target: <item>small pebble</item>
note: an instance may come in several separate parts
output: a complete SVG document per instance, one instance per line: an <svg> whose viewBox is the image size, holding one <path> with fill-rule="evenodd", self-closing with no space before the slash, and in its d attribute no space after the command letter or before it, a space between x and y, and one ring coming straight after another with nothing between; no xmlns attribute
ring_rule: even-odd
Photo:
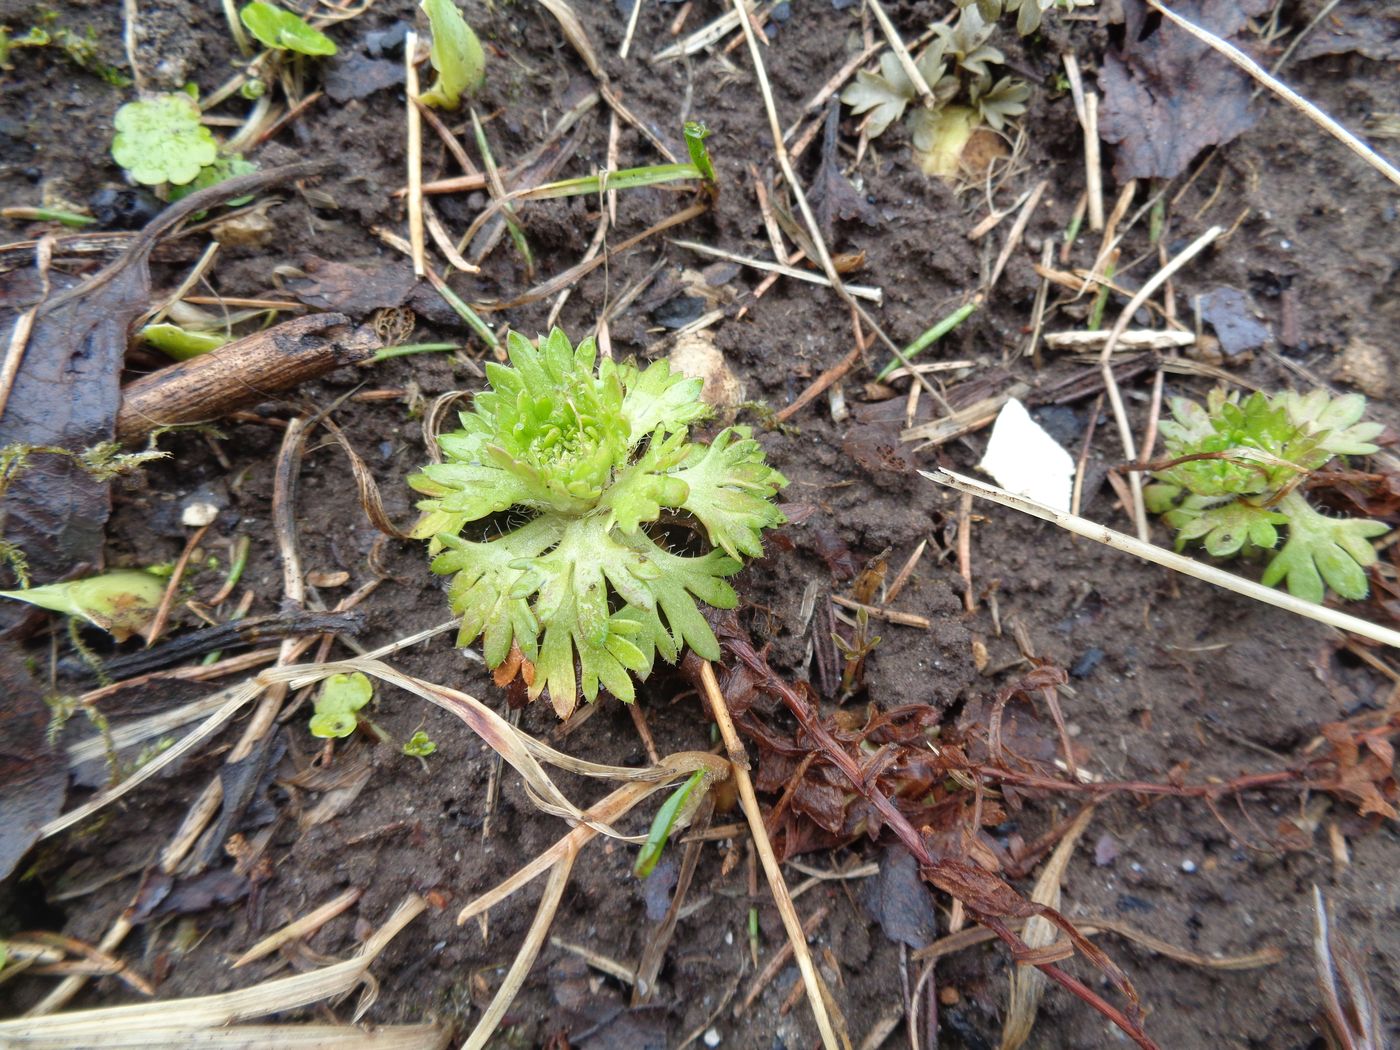
<svg viewBox="0 0 1400 1050"><path fill-rule="evenodd" d="M217 517L219 513L219 507L211 502L198 501L187 504L182 511L182 524L188 527L201 527L211 524Z"/></svg>
<svg viewBox="0 0 1400 1050"><path fill-rule="evenodd" d="M1188 860L1183 861L1181 864L1181 869L1184 873L1191 874L1196 872L1197 866L1194 861Z"/></svg>
<svg viewBox="0 0 1400 1050"><path fill-rule="evenodd" d="M714 1048L719 1046L721 1042L721 1036L717 1028L711 1027L703 1035L702 1040L705 1045L710 1048Z"/></svg>

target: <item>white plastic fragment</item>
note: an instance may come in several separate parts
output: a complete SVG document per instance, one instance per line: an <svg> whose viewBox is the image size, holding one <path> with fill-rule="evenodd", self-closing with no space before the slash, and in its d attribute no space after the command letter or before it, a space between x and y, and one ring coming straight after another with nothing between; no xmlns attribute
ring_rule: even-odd
<svg viewBox="0 0 1400 1050"><path fill-rule="evenodd" d="M1069 511L1075 466L1073 457L1033 419L1020 401L1012 397L997 416L986 452L978 467L993 477L1003 489L1064 512Z"/></svg>

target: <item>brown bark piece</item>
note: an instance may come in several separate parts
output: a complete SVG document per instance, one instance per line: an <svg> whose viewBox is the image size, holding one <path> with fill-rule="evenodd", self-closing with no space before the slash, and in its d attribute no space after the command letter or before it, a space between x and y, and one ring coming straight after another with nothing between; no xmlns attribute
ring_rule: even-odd
<svg viewBox="0 0 1400 1050"><path fill-rule="evenodd" d="M138 444L157 427L212 421L272 397L285 390L344 366L367 360L382 346L378 337L368 327L354 327L344 314L330 313L292 319L267 330L239 339L207 354L170 366L125 386L123 400L117 421L117 439L124 445Z"/></svg>

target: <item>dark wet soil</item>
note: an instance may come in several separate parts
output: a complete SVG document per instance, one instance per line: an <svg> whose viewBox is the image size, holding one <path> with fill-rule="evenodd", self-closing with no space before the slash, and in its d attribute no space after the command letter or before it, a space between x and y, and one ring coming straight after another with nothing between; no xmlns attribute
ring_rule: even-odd
<svg viewBox="0 0 1400 1050"><path fill-rule="evenodd" d="M760 439L810 516L738 579L749 625L787 675L810 678L809 645L829 646L825 598L845 590L817 549L834 536L861 563L884 552L896 567L927 537L930 548L896 605L932 620L929 630L887 624L869 662L863 703L932 705L953 715L1023 673L1013 625L1041 658L1077 671L1064 711L1084 766L1109 779L1226 778L1296 763L1322 724L1386 705L1393 683L1339 648L1332 631L1127 558L994 506L976 507L971 549L978 610L965 613L954 547L957 500L875 450L896 444L904 400L866 405L862 386L886 359L880 349L843 386L854 416L834 424L825 397ZM363 749L374 772L350 811L302 831L297 811L315 798L269 785L240 830L249 835L276 818L266 877L250 900L139 925L118 951L171 998L221 992L278 971L270 961L232 972L227 963L270 930L353 886L365 895L308 942L314 952L342 957L409 892L431 894L436 906L385 952L371 1022L442 1020L466 1032L481 1012L532 919L538 889L493 909L488 929L455 926L455 910L567 830L536 810L509 771L484 838L491 751L449 714L387 689L373 718L400 741L422 727L439 746L425 768L391 748ZM1345 803L1278 792L1211 811L1196 801L1119 797L1101 804L1065 878L1064 912L1115 916L1160 939L1209 956L1283 948L1281 964L1242 972L1201 971L1107 936L1102 941L1143 993L1149 1031L1163 1048L1320 1046L1311 951L1311 888L1321 886L1365 961L1393 1034L1400 991L1396 828L1358 819ZM1288 109L1260 98L1258 125L1170 189L1169 251L1216 223L1231 234L1175 279L1178 310L1221 285L1244 291L1274 337L1230 372L1266 388L1338 378L1370 387L1373 417L1396 425L1397 215L1384 180ZM752 980L746 921L758 908L761 964L783 943L781 925L765 891L751 898L745 862L722 874L729 841L707 846L652 1009L619 1014L627 990L548 944L498 1038L501 1046L675 1046L696 1027L714 1026L726 1046L760 1049L817 1045L806 1007L782 1009L797 973L789 966L738 1020L720 1001ZM371 228L403 229L404 98L396 86L350 101L321 100L256 156L263 164L316 155L342 158L313 195L286 191L270 244L222 251L211 282L222 295L280 295L280 274L313 256L372 269L401 261ZM652 0L641 10L630 59L616 57L626 22L612 3L575 4L592 44L629 107L679 152L682 121L704 119L723 190L713 211L674 232L745 256L770 257L749 169L772 168L768 126L745 49L652 66L681 7ZM1052 89L1064 48L1092 70L1109 34L1085 21L1059 24L1030 44L999 38L1013 68L1035 85L1021 160L994 197L999 208L1044 177L1050 186L989 302L933 353L1045 387L1084 367L1048 356L1041 371L1018 355L1029 324L1041 243L1061 237L1084 185L1080 140L1067 94ZM975 244L965 234L988 211L983 192L926 180L909 161L902 130L873 145L856 174L879 224L836 223L833 249L866 255L856 281L884 288L880 324L907 344L982 283L1007 228ZM38 925L99 942L236 738L239 728L91 822L40 849L0 896L0 934ZM107 551L113 564L174 560L185 542L176 507L186 494L211 485L229 499L203 551L224 559L234 536L250 535L251 613L276 611L283 583L269 516L279 429L252 422L162 439L172 457L119 484ZM130 96L47 51L15 52L0 103L0 204L83 201L121 178L107 154L111 113ZM328 606L381 573L359 643L370 648L446 619L446 602L417 544L377 543L339 449L318 439L307 449L296 513L306 570L349 573L347 584L318 594ZM489 45L491 72L479 103L497 161L509 167L541 143L560 114L593 84L541 5L467 2L467 14ZM413 518L404 476L423 462L422 399L477 384L474 342L462 357L417 356L305 386L292 403L323 406L360 389L405 391L402 397L346 401L336 416L374 472L395 521ZM850 350L847 314L825 289L783 280L712 334L752 400L780 409ZM856 1043L904 1001L901 952L868 917L859 883L822 882L797 902L802 913L831 908L815 939ZM567 891L553 935L631 966L655 929L627 848L593 843ZM861 30L860 9L816 0L790 8L763 53L784 121L854 52ZM157 87L218 86L235 57L217 5L143 0L139 58ZM1003 950L981 946L939 963L940 1046L996 1046L1011 965ZM1354 128L1395 107L1396 67L1345 54L1292 61L1286 74L1298 89ZM657 264L663 282L712 262L655 238L576 283L558 322L575 333ZM540 279L575 264L594 236L597 202L578 198L523 209ZM661 753L710 747L710 728L674 676L645 688L642 704ZM1124 1044L1098 1015L1058 991L1047 992L1030 1046L1099 1048ZM628 713L611 701L559 746L602 763L641 764L646 756ZM405 671L499 702L490 678L442 637L394 658ZM452 280L468 301L511 297L531 285L506 238L475 277ZM611 322L614 354L650 356L666 349L652 294ZM120 4L61 4L62 21L93 32L107 60L122 64ZM1075 798L1033 797L995 835L1032 841L1076 810ZM680 206L683 196L648 189L618 196L617 241ZM609 116L593 108L560 175L587 173L607 163ZM201 696L196 686L162 686L122 695L107 712L114 722ZM413 4L386 0L333 33L348 46L415 14ZM985 444L985 431L903 460L971 471ZM1119 278L1134 285L1157 267L1144 222L1126 238ZM1043 416L1077 452L1093 393ZM203 247L191 238L165 250L156 285L171 288ZM434 200L448 229L461 231L486 202L480 193ZM316 745L294 716L279 735L284 776ZM448 313L424 306L414 340L467 339ZM0 985L6 1015L31 1006L50 986L37 977ZM1111 489L1100 481L1086 492L1086 515L1127 528ZM1123 459L1108 417L1097 429L1089 477ZM944 11L924 1L888 5L907 37ZM825 870L881 856L876 845L803 857ZM652 146L624 124L618 145L622 165L653 162ZM125 984L94 980L74 1005L130 1002ZM512 327L531 334L546 325L549 301L507 311ZM18 32L40 17L40 7L4 0L0 20ZM548 740L558 727L542 704L521 712L521 727ZM1142 432L1151 372L1129 383L1129 411ZM428 134L425 175L455 175L454 163ZM725 5L704 0L688 11L687 33L723 13ZM707 270L733 292L753 289L761 274ZM1210 380L1171 374L1166 392L1204 395ZM1348 836L1350 866L1334 865L1326 824ZM1279 24L1296 31L1316 12L1285 2ZM803 594L815 580L819 627L801 624ZM196 571L195 593L216 591L224 564ZM1379 347L1378 365L1357 376L1358 345ZM1071 265L1089 267L1095 243L1083 240ZM5 222L6 242L29 236L28 224ZM974 642L988 648L987 674L974 666ZM598 787L566 785L590 800Z"/></svg>

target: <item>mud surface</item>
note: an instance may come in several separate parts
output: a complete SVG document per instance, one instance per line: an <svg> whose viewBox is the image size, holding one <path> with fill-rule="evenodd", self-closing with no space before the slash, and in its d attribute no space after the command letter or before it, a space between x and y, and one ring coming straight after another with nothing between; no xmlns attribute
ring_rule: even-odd
<svg viewBox="0 0 1400 1050"><path fill-rule="evenodd" d="M911 472L937 463L970 473L986 444L985 430L932 450L896 449L906 401L865 402L862 386L888 358L879 345L843 385L854 415L834 424L825 396L761 439L807 517L739 578L747 624L787 675L816 676L810 648L831 645L827 596L844 592L819 547L839 540L860 565L884 551L895 568L927 537L929 549L895 605L932 621L929 629L883 624L858 705L931 704L955 718L1023 672L1018 632L1038 657L1075 670L1065 714L1083 765L1109 780L1223 779L1295 764L1323 724L1386 705L1393 683L1343 650L1330 630L1156 569L991 505L975 507L970 555L978 609L966 613L955 548L958 499ZM268 876L248 900L140 924L118 951L172 998L238 988L281 967L268 960L235 973L227 963L272 929L354 886L364 897L309 940L311 952L343 957L411 891L437 902L381 958L371 1022L445 1020L465 1032L480 1014L533 918L537 887L491 910L488 928L455 925L456 909L556 840L567 828L536 810L507 769L487 839L482 834L493 754L453 716L387 689L372 716L398 741L423 728L439 746L423 767L394 748L352 744L336 761L366 761L373 772L350 810L314 828L298 825L316 795L269 784L240 832L251 837L274 819ZM1393 826L1361 820L1347 804L1285 791L1221 803L1119 796L1101 803L1065 877L1064 913L1114 916L1157 938L1207 956L1282 948L1281 964L1237 973L1196 969L1105 934L1101 941L1140 989L1161 1047L1306 1047L1320 1044L1311 950L1311 887L1320 885L1364 958L1393 1032L1400 1000L1400 845ZM1262 97L1257 126L1167 188L1169 254L1215 223L1231 233L1174 280L1178 310L1220 286L1243 291L1271 334L1265 346L1222 367L1266 389L1348 377L1371 388L1374 419L1400 423L1386 380L1400 367L1396 207L1383 179L1284 107ZM669 1047L712 1025L728 1048L812 1047L817 1039L806 1006L784 1007L798 976L789 965L737 1020L723 1001L751 985L747 914L757 907L761 966L784 939L767 892L750 897L743 839L707 845L652 1007L625 1012L629 990L547 943L497 1042L510 1046ZM316 257L372 270L402 262L372 229L403 230L404 104L400 86L355 100L320 100L255 156L263 164L324 154L342 159L311 195L285 191L270 244L221 251L213 282L220 295L283 297L280 275ZM704 119L723 192L712 212L668 234L750 257L771 257L750 173L772 169L770 132L745 48L652 66L681 7L651 0L641 9L630 59L617 58L626 22L612 3L575 4L600 59L632 111L682 156L681 122ZM1034 86L1021 156L994 196L1001 209L1043 177L1047 192L987 304L930 354L1045 388L1086 367L1048 353L1040 370L1021 356L1038 282L1032 266L1047 239L1058 245L1084 186L1080 138L1068 95L1053 86L1066 48L1092 71L1112 34L1094 23L1056 21L1041 38L998 37L1010 66ZM988 211L982 187L956 190L917 172L898 127L873 144L855 175L879 221L836 223L832 249L866 256L855 281L884 289L878 322L902 345L955 308L990 272L1009 223L975 244L966 234ZM283 579L269 516L280 429L251 421L162 439L172 457L119 484L107 545L110 564L175 560L185 543L178 503L205 486L228 498L191 579L196 595L217 591L234 536L250 535L251 615L278 609ZM141 877L238 738L236 725L194 757L40 851L0 893L0 929L50 927L95 944L132 899ZM121 179L107 152L112 112L130 96L44 49L14 52L0 103L0 204L86 200ZM359 643L370 648L445 620L447 604L419 546L380 539L359 508L345 457L329 439L308 445L296 511L305 568L350 574L345 585L315 594L328 607L379 574ZM347 399L335 415L376 476L392 519L413 520L404 476L425 461L420 422L425 398L476 385L481 346L424 294L414 341L462 340L468 354L411 356L302 387L291 404L323 406L364 390L403 390L382 400ZM469 1L466 12L488 45L492 72L478 102L497 161L509 168L543 142L559 115L594 85L543 6ZM753 401L780 409L851 349L847 313L826 289L785 280L710 331ZM665 351L666 284L703 270L723 305L761 279L654 238L574 284L558 323L577 333L656 265L661 274L609 327L615 356ZM802 914L831 909L814 940L856 1043L904 1002L901 950L868 917L861 882L821 881L797 901ZM656 927L627 848L594 842L571 881L552 935L632 966ZM236 59L217 5L143 0L138 58L156 87L218 87ZM810 0L777 23L763 57L785 122L860 44L861 10ZM508 238L455 290L471 302L510 298L579 260L597 228L598 202L582 197L522 209L538 271L528 279ZM939 962L940 1046L997 1046L1011 962L1000 948L981 946ZM1353 128L1393 108L1400 86L1395 67L1353 53L1292 60L1289 82ZM662 675L643 690L642 706L660 753L710 747L710 728L677 677ZM1097 1014L1057 990L1046 994L1030 1046L1098 1048L1125 1045ZM610 701L558 746L602 763L641 764L647 758L628 712ZM502 693L444 637L395 657L398 667L497 704ZM1103 470L1124 457L1106 413L1090 453L1085 515L1128 529ZM1078 810L1074 796L1029 796L992 837L1031 842ZM561 176L588 172L608 162L609 112L596 105L573 132ZM613 244L687 203L684 194L647 189L619 195ZM93 31L107 61L123 64L119 4L62 4L63 23ZM202 686L165 685L119 694L106 712L114 723L202 696ZM411 3L384 0L334 33L344 50L414 14ZM1144 219L1126 237L1117 279L1134 288L1159 265ZM1076 454L1094 402L1093 393L1040 416ZM309 762L317 746L295 714L276 738L280 777ZM158 255L156 288L174 287L204 243L188 237ZM882 857L882 844L865 842L800 859L825 871ZM462 231L487 200L470 193L433 199L448 230ZM52 982L30 977L0 986L7 1016L34 1004ZM908 38L944 11L924 1L888 5ZM88 984L75 1006L131 1002L131 989L108 977ZM647 140L623 124L617 146L623 167L656 159ZM1153 385L1150 370L1127 384L1130 412L1141 434ZM503 314L521 332L544 328L549 299ZM456 175L455 163L428 132L424 176ZM521 712L521 727L547 740L558 730L541 704ZM6 0L0 20L18 31L40 17L39 8ZM1165 393L1203 396L1211 380L1168 373ZM1327 844L1331 821L1348 838L1350 866L1338 868ZM689 11L686 33L722 14L723 4L702 0ZM1277 24L1296 33L1316 12L1285 3ZM1082 299L1047 325L1072 328L1089 304ZM1097 242L1085 235L1072 265L1089 267ZM817 617L801 622L803 596L814 583ZM565 780L575 798L595 799L600 788ZM5 242L27 237L28 224L4 222ZM1357 346L1380 348L1358 379ZM35 639L31 653L47 667L49 642ZM974 642L987 648L985 674L974 666ZM811 177L820 137L798 169ZM1260 50L1272 62L1289 37Z"/></svg>

